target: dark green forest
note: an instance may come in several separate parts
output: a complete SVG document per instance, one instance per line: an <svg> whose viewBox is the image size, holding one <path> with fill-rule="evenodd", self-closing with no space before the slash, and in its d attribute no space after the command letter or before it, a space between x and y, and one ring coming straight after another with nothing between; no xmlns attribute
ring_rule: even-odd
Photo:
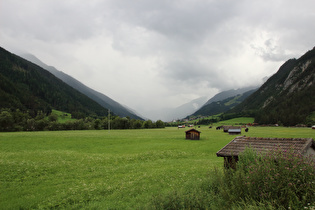
<svg viewBox="0 0 315 210"><path fill-rule="evenodd" d="M126 117L128 116L133 119L138 119L143 120L142 118L138 116L134 113L123 106L109 97L86 86L82 83L69 75L63 72L56 69L55 67L49 66L45 64L37 58L34 56L30 54L25 54L24 53L23 58L34 63L48 71L61 80L81 93L93 100L106 109L110 109L114 114L119 116L122 117Z"/></svg>
<svg viewBox="0 0 315 210"><path fill-rule="evenodd" d="M119 117L110 112L110 119L108 119L108 110L99 104L62 81L46 70L5 50L0 47L0 131L31 131L54 130L78 130L101 129L129 129L152 128L161 128L165 127L165 123L159 120L153 123L151 120L130 119L130 117ZM58 117L51 113L53 109L68 113L72 116L73 120L65 122L58 122Z"/></svg>
<svg viewBox="0 0 315 210"><path fill-rule="evenodd" d="M47 71L38 66L19 57L1 48L0 49L0 108L8 108L12 110L19 110L27 113L32 117L36 117L39 112L41 112L47 115L51 113L52 108L71 113L73 117L78 119L90 116L106 116L109 111L97 103L66 84Z"/></svg>

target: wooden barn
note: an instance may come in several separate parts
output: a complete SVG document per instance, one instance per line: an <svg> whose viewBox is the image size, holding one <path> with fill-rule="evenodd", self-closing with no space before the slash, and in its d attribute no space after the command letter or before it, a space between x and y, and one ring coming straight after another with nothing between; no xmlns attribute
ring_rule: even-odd
<svg viewBox="0 0 315 210"><path fill-rule="evenodd" d="M286 150L293 149L297 153L304 155L315 155L315 141L311 138L264 138L250 137L240 136L235 138L215 154L219 157L224 157L224 167L230 167L235 168L235 165L238 160L238 155L245 150L246 147L250 147L254 149L258 152L264 153L278 147L282 150Z"/></svg>
<svg viewBox="0 0 315 210"><path fill-rule="evenodd" d="M200 140L200 134L201 132L195 129L191 129L186 131L185 130L186 135L186 139L195 140Z"/></svg>
<svg viewBox="0 0 315 210"><path fill-rule="evenodd" d="M228 126L223 126L223 130L224 132L228 132L230 128L231 129L241 129L241 127L240 126L236 126L226 125Z"/></svg>

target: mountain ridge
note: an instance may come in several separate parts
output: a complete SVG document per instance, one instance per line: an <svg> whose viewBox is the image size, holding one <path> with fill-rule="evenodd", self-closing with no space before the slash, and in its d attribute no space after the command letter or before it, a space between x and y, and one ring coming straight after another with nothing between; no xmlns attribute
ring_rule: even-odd
<svg viewBox="0 0 315 210"><path fill-rule="evenodd" d="M213 97L207 101L208 102L191 115L186 117L199 116L207 116L216 115L225 112L239 104L255 91L259 88L252 89L250 89L254 87L247 87L249 88L245 88L234 90L224 91L217 94Z"/></svg>
<svg viewBox="0 0 315 210"><path fill-rule="evenodd" d="M101 106L96 102L68 85L48 71L39 66L20 57L0 47L0 81L0 108L19 109L19 110L28 111L30 115L35 116L40 112L47 114L51 113L52 108L71 113L73 117L78 118L95 115L98 116L107 116L108 110Z"/></svg>
<svg viewBox="0 0 315 210"><path fill-rule="evenodd" d="M313 49L307 52L298 59L291 59L285 62L274 75L269 78L258 90L240 104L226 113L232 115L250 115L255 117L255 122L262 124L282 124L288 126L299 124L308 124L310 125L315 122L310 116L315 112L315 46Z"/></svg>
<svg viewBox="0 0 315 210"><path fill-rule="evenodd" d="M250 86L248 87L236 89L232 89L220 92L208 100L204 105L205 106L212 103L212 102L221 101L231 97L233 97L237 95L242 94L246 92L254 89L258 89L260 87L258 86Z"/></svg>
<svg viewBox="0 0 315 210"><path fill-rule="evenodd" d="M110 110L117 115L121 117L125 117L129 116L130 118L143 120L143 118L139 116L133 111L127 108L109 97L104 94L94 90L90 88L74 78L67 74L59 70L52 66L50 66L44 63L34 55L27 53L20 56L38 65L47 70L66 83L80 92L86 95L98 103L105 108Z"/></svg>

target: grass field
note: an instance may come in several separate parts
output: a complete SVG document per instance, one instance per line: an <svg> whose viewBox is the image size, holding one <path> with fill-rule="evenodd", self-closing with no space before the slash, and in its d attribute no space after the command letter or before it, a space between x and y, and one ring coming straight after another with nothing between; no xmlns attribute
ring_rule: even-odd
<svg viewBox="0 0 315 210"><path fill-rule="evenodd" d="M77 119L73 119L71 114L69 113L64 112L56 110L53 109L52 112L52 114L56 115L58 120L56 120L60 123L64 123L70 121L74 121Z"/></svg>
<svg viewBox="0 0 315 210"><path fill-rule="evenodd" d="M195 141L185 140L185 130L174 128L144 130L79 131L29 132L0 133L0 209L7 209L65 208L70 209L84 208L89 209L132 209L145 207L155 195L167 193L191 185L201 183L210 171L215 167L223 168L223 159L216 157L216 152L235 137L214 129L210 129L206 126L201 126L201 141ZM292 137L315 138L315 131L308 128L259 127L251 127L248 133L242 134L255 137Z"/></svg>

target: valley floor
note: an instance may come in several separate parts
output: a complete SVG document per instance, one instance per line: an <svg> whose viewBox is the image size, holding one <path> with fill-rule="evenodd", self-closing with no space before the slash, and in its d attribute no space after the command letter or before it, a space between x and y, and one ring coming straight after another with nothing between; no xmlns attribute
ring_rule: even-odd
<svg viewBox="0 0 315 210"><path fill-rule="evenodd" d="M201 126L201 139L197 141L185 140L185 130L176 128L131 130L71 131L0 133L0 195L1 209L76 208L84 208L107 209L111 208L126 209L141 208L151 201L154 196L171 192L192 184L197 185L205 180L210 171L216 168L223 169L223 159L216 156L216 152L224 146L235 137L214 128L210 129L206 126ZM257 137L315 138L315 130L308 128L261 127L251 127L246 134L243 129L242 135Z"/></svg>

